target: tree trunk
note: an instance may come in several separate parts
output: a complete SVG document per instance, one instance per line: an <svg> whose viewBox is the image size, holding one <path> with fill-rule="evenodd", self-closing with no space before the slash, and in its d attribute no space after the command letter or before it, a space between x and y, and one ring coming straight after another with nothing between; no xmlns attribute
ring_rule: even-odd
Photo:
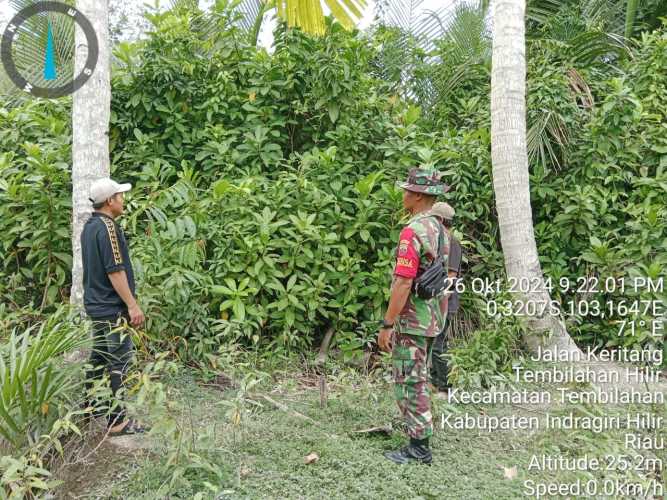
<svg viewBox="0 0 667 500"><path fill-rule="evenodd" d="M525 95L526 77L524 12L526 0L498 0L494 2L491 107L491 132L493 179L501 241L507 276L519 280L526 280L531 285L528 293L522 294L521 299L541 304L548 304L550 300L549 292L541 286L534 286L534 282L543 283L543 276L538 257L533 227L530 197L528 163L526 139L526 100ZM536 352L538 346L572 353L580 351L567 333L564 324L560 318L546 314L539 316L526 316L527 333L525 340L530 350Z"/></svg>
<svg viewBox="0 0 667 500"><path fill-rule="evenodd" d="M72 175L72 207L73 211L72 232L73 263L70 302L81 309L83 302L82 269L80 235L84 225L91 213L91 204L89 200L89 190L91 182L97 178L109 176L110 169L108 129L109 125L111 92L110 85L110 61L108 23L108 0L76 0L76 8L91 21L96 33L99 47L99 58L94 73L85 85L73 94L72 122L73 134L72 154L73 158ZM77 24L75 35L75 76L83 68L88 52L85 36Z"/></svg>

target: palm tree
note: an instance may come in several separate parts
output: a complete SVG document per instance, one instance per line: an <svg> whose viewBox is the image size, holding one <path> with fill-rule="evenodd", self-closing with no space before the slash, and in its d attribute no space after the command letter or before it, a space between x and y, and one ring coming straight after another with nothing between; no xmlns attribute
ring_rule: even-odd
<svg viewBox="0 0 667 500"><path fill-rule="evenodd" d="M507 276L511 279L525 280L529 283L543 283L543 275L538 257L533 225L530 197L526 129L526 101L525 96L526 76L525 41L525 0L497 0L494 7L491 97L491 131L493 180L500 234ZM530 350L535 352L539 345L573 353L579 350L567 333L563 322L545 312L541 315L528 316L526 320L528 331L525 340ZM549 293L542 287L530 286L531 290L521 296L524 300L546 305L550 303ZM554 335L544 338L550 332Z"/></svg>
<svg viewBox="0 0 667 500"><path fill-rule="evenodd" d="M468 2L454 1L435 11L421 10L423 0L411 0L407 2L392 0L379 0L376 4L375 24L397 31L395 41L384 40L380 71L384 80L395 80L390 75L397 75L401 78L398 84L403 89L397 89L403 96L415 99L421 106L424 113L429 114L441 103L445 102L454 89L480 74L480 68L490 65L490 43L485 19L488 11L488 1ZM444 57L441 48L446 44L451 49ZM484 71L484 76L488 78L488 72Z"/></svg>
<svg viewBox="0 0 667 500"><path fill-rule="evenodd" d="M73 209L72 230L73 265L70 301L73 305L83 306L82 266L80 236L83 226L90 215L89 188L92 181L97 178L108 176L110 171L108 131L109 127L111 94L108 13L108 0L76 0L76 8L91 21L97 35L99 50L99 57L95 71L86 84L73 95L72 118L73 139L72 148L72 205ZM75 74L83 67L87 56L86 38L78 26L75 34Z"/></svg>

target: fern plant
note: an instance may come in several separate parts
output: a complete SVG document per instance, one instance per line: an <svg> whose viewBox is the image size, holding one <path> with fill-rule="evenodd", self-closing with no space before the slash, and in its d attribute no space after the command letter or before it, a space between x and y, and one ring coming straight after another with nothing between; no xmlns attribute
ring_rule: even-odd
<svg viewBox="0 0 667 500"><path fill-rule="evenodd" d="M0 443L19 449L36 442L40 436L49 432L52 424L60 417L60 409L68 408L72 404L69 400L74 392L84 382L80 372L80 365L64 363L62 359L63 354L88 344L87 331L80 322L75 321L75 313L65 308L61 308L42 322L23 329L17 326L13 327L6 342L0 348Z"/></svg>

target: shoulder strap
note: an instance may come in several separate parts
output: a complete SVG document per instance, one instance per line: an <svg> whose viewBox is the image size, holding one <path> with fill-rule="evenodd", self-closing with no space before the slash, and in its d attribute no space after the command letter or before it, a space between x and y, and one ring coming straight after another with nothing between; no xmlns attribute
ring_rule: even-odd
<svg viewBox="0 0 667 500"><path fill-rule="evenodd" d="M461 276L462 259L463 255L463 249L460 242L456 237L452 236L451 235L450 242L450 247L455 244L457 245L458 249L459 256L458 267L456 271L457 272L457 276Z"/></svg>
<svg viewBox="0 0 667 500"><path fill-rule="evenodd" d="M444 257L444 248L445 244L444 241L444 237L446 229L445 227L436 216L432 216L435 220L439 230L438 233L438 246L437 257Z"/></svg>
<svg viewBox="0 0 667 500"><path fill-rule="evenodd" d="M444 234L445 228L443 224L439 221L438 217L433 215L429 215L429 217L433 218L439 230L438 233L438 246L437 251L435 257L440 258L444 257Z"/></svg>

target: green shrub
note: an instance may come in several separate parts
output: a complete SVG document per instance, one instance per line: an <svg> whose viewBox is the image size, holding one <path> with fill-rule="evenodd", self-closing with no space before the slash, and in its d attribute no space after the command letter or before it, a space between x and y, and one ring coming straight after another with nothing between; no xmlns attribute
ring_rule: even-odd
<svg viewBox="0 0 667 500"><path fill-rule="evenodd" d="M19 308L29 305L36 307L54 306L67 299L71 280L71 246L69 225L71 218L71 184L70 175L71 153L71 138L69 104L67 100L39 101L35 99L11 110L0 109L0 250L2 262L0 269L0 295L2 301Z"/></svg>
<svg viewBox="0 0 667 500"><path fill-rule="evenodd" d="M432 154L436 139L418 128L419 109L403 104L386 92L384 83L371 77L368 70L377 48L374 41L330 25L328 36L317 40L297 31L277 30L276 52L270 57L247 46L232 29L208 40L198 36L186 14L160 19L154 35L136 54L143 64L119 70L114 77L112 140L115 175L133 181L136 187L130 198L131 215L126 222L138 268L140 295L147 305L151 339L166 342L183 357L203 358L214 350L211 338L221 334L228 340L281 349L305 349L330 326L336 328L338 341L361 348L353 339L368 336L367 322L380 316L387 299L392 250L399 230L400 193L392 185L417 163L443 165L443 156Z"/></svg>
<svg viewBox="0 0 667 500"><path fill-rule="evenodd" d="M507 381L506 376L511 374L513 361L520 357L522 348L521 339L522 327L516 317L499 314L496 318L488 318L481 328L476 330L464 340L455 341L448 350L446 356L450 368L448 380L454 386L465 388L487 388Z"/></svg>

